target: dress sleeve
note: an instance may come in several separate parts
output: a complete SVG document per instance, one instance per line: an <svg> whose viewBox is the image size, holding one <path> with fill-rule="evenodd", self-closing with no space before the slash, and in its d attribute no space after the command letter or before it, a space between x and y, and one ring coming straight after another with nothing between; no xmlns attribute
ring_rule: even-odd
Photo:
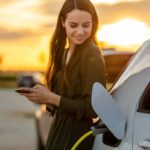
<svg viewBox="0 0 150 150"><path fill-rule="evenodd" d="M85 119L83 118L89 119L97 117L96 113L95 112L92 107L91 102L91 97L92 87L94 82L100 82L105 87L106 82L105 77L105 67L103 58L99 49L93 50L92 52L92 50L87 53L83 55L81 62L81 87L82 93L80 98L76 100L72 100L68 98L62 96L60 102L60 108L64 111L68 113L72 113L76 115L78 120Z"/></svg>

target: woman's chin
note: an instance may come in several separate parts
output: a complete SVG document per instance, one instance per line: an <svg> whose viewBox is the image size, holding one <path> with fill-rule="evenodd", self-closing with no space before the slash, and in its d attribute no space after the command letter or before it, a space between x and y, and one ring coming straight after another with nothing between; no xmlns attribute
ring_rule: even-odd
<svg viewBox="0 0 150 150"><path fill-rule="evenodd" d="M79 41L75 41L76 46L77 45L80 45L84 43L86 41L84 40L77 40Z"/></svg>

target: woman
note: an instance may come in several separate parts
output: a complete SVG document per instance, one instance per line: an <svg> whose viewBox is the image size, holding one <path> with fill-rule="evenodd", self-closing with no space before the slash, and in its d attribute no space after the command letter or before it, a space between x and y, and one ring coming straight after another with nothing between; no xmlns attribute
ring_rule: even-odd
<svg viewBox="0 0 150 150"><path fill-rule="evenodd" d="M30 101L42 104L46 104L49 111L54 115L54 119L50 129L49 136L47 141L46 150L70 150L77 140L85 133L90 130L90 127L93 126L93 118L97 117L91 105L91 96L92 86L94 82L99 82L105 86L105 71L103 58L99 49L95 43L95 34L97 30L98 24L98 18L94 7L92 3L88 0L66 0L63 5L58 17L57 25L52 40L50 50L50 55L51 57L47 74L47 80L49 88L47 88L41 85L37 85L32 89L28 88L24 88L31 93L22 93L22 95L26 96ZM93 144L94 138L92 135L79 145L78 150L91 150ZM64 47L68 44L68 48Z"/></svg>

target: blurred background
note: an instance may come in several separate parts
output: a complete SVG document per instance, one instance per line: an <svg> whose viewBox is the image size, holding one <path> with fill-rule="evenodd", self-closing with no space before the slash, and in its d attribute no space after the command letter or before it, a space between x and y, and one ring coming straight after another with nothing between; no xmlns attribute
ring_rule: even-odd
<svg viewBox="0 0 150 150"><path fill-rule="evenodd" d="M49 48L49 44L53 31L54 31L58 13L64 0L0 0L0 149L8 150L13 149L17 150L21 146L23 150L27 142L30 146L30 149L37 149L37 145L35 125L35 114L36 110L39 106L31 103L14 92L14 89L19 86L31 86L34 84L44 82L44 73L47 67ZM149 39L150 35L150 21L149 12L150 0L91 0L95 5L99 18L99 28L96 37L106 61L107 79L109 83L113 83L117 76L122 70L129 60L134 54L145 40ZM22 136L26 138L21 143L17 142Z"/></svg>
<svg viewBox="0 0 150 150"><path fill-rule="evenodd" d="M47 64L48 58L48 54L49 42L52 34L54 30L57 17L59 11L64 0L4 0L6 1L0 0L0 65L0 70L3 71L44 71ZM91 0L96 7L99 17L100 22L99 27L97 34L97 39L102 49L113 48L119 50L136 51L141 44L150 37L150 21L149 12L150 0Z"/></svg>

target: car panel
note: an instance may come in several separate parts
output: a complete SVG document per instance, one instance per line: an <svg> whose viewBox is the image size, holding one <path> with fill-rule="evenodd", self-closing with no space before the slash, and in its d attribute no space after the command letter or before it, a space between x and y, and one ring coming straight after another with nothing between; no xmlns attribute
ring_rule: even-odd
<svg viewBox="0 0 150 150"><path fill-rule="evenodd" d="M149 138L150 136L150 132L149 128L150 124L149 120L150 114L145 114L137 112L137 106L138 108L140 98L143 94L145 90L147 85L150 81L150 50L149 52L150 46L150 41L149 39L142 47L134 57L127 68L126 69L114 86L110 92L110 93L115 100L122 111L125 114L127 126L125 136L118 147L113 148L113 146L110 146L106 145L102 142L104 140L102 136L101 141L94 144L94 146L93 150L103 149L103 150L107 149L108 150L114 149L112 150L123 150L125 149L132 150L132 146L133 146L135 150L139 150L143 148L139 147L138 143L145 138ZM98 137L97 136L95 140L96 142ZM138 135L141 133L142 137ZM134 134L134 138L133 140L133 136ZM146 128L143 130L141 129ZM140 122L143 121L142 123Z"/></svg>
<svg viewBox="0 0 150 150"><path fill-rule="evenodd" d="M149 140L150 138L150 114L138 112L137 111L135 116L134 123L135 124L133 130L133 150L137 150L146 149L146 148L145 146L144 148L144 143L141 143L145 141L143 140ZM147 146L147 149L150 149L150 145L148 148ZM149 142L150 144L150 141Z"/></svg>
<svg viewBox="0 0 150 150"><path fill-rule="evenodd" d="M46 105L43 104L35 113L36 119L36 126L38 137L38 142L41 144L38 146L40 150L44 149L44 147L46 144L46 143L48 136L49 131L51 123L53 119L53 118L46 110Z"/></svg>
<svg viewBox="0 0 150 150"><path fill-rule="evenodd" d="M150 81L148 85L146 88L143 93L142 97L140 99L139 105L137 106L137 110L135 116L134 122L133 135L133 150L140 150L141 148L144 149L150 149L150 127L149 129L150 123L150 102L149 104L150 100Z"/></svg>
<svg viewBox="0 0 150 150"><path fill-rule="evenodd" d="M114 137L120 140L123 139L125 131L125 117L124 115L118 106L113 98L107 91L100 83L96 82L97 83L94 83L92 91L92 105L94 109L98 116L100 116L100 117L102 121L107 127Z"/></svg>
<svg viewBox="0 0 150 150"><path fill-rule="evenodd" d="M128 66L117 81L117 82L113 88L112 90L114 90L114 89L119 87L122 84L129 78L127 77L130 77L145 69L150 67L150 63L149 65L150 61L150 40L147 40L141 47L130 61L130 64Z"/></svg>

